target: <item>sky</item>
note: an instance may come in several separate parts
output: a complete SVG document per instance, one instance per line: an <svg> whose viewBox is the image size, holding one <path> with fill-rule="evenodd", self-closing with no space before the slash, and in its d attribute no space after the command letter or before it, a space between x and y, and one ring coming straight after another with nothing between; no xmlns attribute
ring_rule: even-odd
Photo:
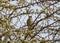
<svg viewBox="0 0 60 43"><path fill-rule="evenodd" d="M14 18L12 19L12 23L15 24L15 23L17 24L16 27L21 27L26 24L27 18L28 20L28 15L21 15L19 18L20 18L20 22L17 23L15 22L19 19L18 18ZM42 8L36 5L32 6L31 5L31 9L34 9L35 12L37 8L38 9L42 10ZM32 15L33 22L37 16L37 14L30 14L31 17ZM11 1L10 4L15 5L17 5L17 1ZM48 33L46 34L41 34L42 37L44 37L48 35ZM59 5L55 4L57 7L60 6L60 3L57 4ZM42 14L41 16L43 19L44 14ZM50 24L54 22L54 20L53 22L51 19ZM26 1L29 2L31 0L27 1L29 0ZM52 36L48 36L51 37L52 40ZM56 16L60 17L59 15ZM52 7L52 6L51 5L51 7ZM39 19L40 19L40 18L39 17ZM47 37L47 39L48 39L48 38Z"/></svg>
<svg viewBox="0 0 60 43"><path fill-rule="evenodd" d="M26 24L27 18L28 20L28 15L21 15L19 18L20 18L20 22L18 22L16 26L19 27L24 26L22 25ZM30 9L34 9L35 13L36 11L36 9L42 10L42 8L40 6L36 5L33 6L32 5ZM30 14L31 17L32 15L32 18L34 21L37 16L37 14ZM10 4L15 5L17 5L17 1L11 1ZM14 23L12 24L15 24L17 20L15 19L19 19L17 18L13 18L12 22ZM58 6L56 7L60 6L60 4L59 2L58 5L56 3L55 6ZM40 15L43 17L44 15L45 14ZM27 0L27 2L30 2L30 0L29 1ZM60 17L59 15L56 16ZM51 8L53 8L52 5ZM52 20L51 24L53 22ZM24 7L23 10L24 12Z"/></svg>
<svg viewBox="0 0 60 43"><path fill-rule="evenodd" d="M17 27L21 27L26 24L27 18L28 20L28 15L21 15L21 17L20 22L17 23ZM42 11L42 8L36 5L32 6L31 9L34 9L36 12L36 9L41 9ZM48 33L44 34L46 33L41 34L43 33L39 34L39 35L43 37L47 37L46 39L48 39L47 35L48 37ZM37 16L37 14L30 14L31 17L32 15L32 18L34 21ZM12 20L14 24L15 24L17 20L16 19L18 18L15 18ZM56 4L54 5L58 7L60 6L60 3ZM49 24L53 23L55 21L51 20L50 20ZM51 34L49 37L50 37L50 40L53 38ZM43 19L44 14L42 14L41 16ZM56 16L60 17L59 15ZM53 8L53 6L50 7ZM56 39L58 36L57 34L57 36ZM39 25L39 24L38 23L38 25Z"/></svg>

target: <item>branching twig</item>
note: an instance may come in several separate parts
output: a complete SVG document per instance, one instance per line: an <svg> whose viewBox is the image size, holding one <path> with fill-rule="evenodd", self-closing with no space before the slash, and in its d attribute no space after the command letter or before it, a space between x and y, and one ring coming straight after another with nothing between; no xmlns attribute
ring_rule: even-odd
<svg viewBox="0 0 60 43"><path fill-rule="evenodd" d="M40 27L42 28L30 38L32 39L41 31L45 28L50 26L58 21L60 21L60 20L58 20L56 21L51 24L44 27Z"/></svg>

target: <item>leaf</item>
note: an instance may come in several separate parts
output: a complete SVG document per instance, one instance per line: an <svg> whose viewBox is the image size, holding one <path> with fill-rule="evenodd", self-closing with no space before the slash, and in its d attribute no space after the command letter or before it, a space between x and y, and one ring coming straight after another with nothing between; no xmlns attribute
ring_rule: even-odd
<svg viewBox="0 0 60 43"><path fill-rule="evenodd" d="M22 43L28 43L28 41L24 40L23 39Z"/></svg>
<svg viewBox="0 0 60 43"><path fill-rule="evenodd" d="M25 34L30 35L35 31L32 30L30 31L29 31Z"/></svg>
<svg viewBox="0 0 60 43"><path fill-rule="evenodd" d="M11 29L15 29L15 26L13 25L10 26Z"/></svg>
<svg viewBox="0 0 60 43"><path fill-rule="evenodd" d="M18 4L24 5L23 4L27 1L23 0L20 0Z"/></svg>
<svg viewBox="0 0 60 43"><path fill-rule="evenodd" d="M9 1L10 0L0 0L0 2L5 2L5 3Z"/></svg>
<svg viewBox="0 0 60 43"><path fill-rule="evenodd" d="M12 5L9 6L10 10L14 9L13 10L17 9L16 8L16 6Z"/></svg>

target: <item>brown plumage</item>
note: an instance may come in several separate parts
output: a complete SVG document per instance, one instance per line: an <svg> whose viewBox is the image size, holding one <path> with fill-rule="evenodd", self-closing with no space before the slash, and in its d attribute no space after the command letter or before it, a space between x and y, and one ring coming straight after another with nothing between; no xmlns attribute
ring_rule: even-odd
<svg viewBox="0 0 60 43"><path fill-rule="evenodd" d="M31 26L32 22L32 16L29 16L27 20L27 25L29 30L31 30L32 24Z"/></svg>

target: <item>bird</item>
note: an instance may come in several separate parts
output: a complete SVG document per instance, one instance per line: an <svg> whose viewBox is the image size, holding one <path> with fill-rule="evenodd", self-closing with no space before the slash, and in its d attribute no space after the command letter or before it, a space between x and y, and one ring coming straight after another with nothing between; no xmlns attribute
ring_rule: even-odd
<svg viewBox="0 0 60 43"><path fill-rule="evenodd" d="M32 16L28 16L27 22L28 30L31 30L32 24L31 26L32 22Z"/></svg>

